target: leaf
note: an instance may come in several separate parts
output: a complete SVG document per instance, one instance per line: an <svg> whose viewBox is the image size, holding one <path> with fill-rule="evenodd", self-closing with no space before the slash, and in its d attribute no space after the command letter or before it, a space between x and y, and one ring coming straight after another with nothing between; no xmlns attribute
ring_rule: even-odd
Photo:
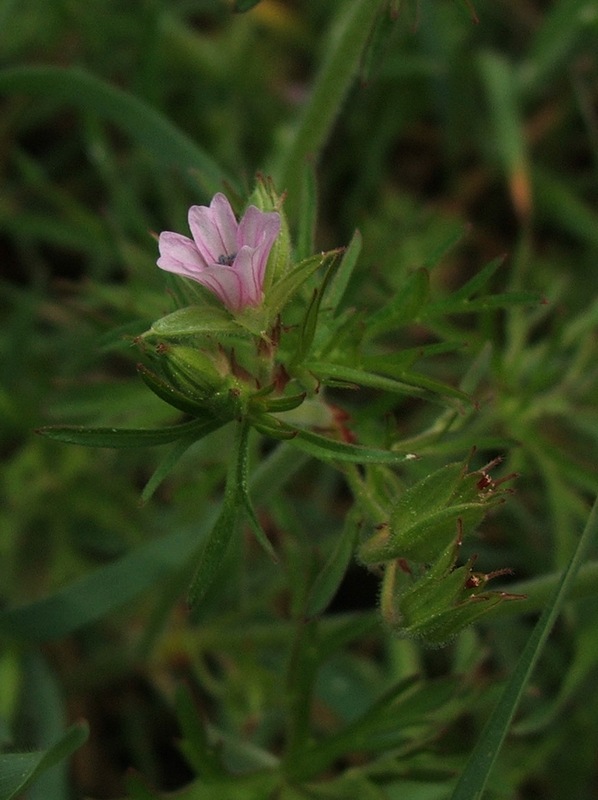
<svg viewBox="0 0 598 800"><path fill-rule="evenodd" d="M473 750L451 796L451 800L473 800L481 797L491 772L507 734L523 693L558 615L569 591L572 587L579 568L584 559L590 545L595 543L598 537L598 496L589 515L586 525L568 565L564 571L561 580L550 599L527 642L511 677L502 694L500 699Z"/></svg>
<svg viewBox="0 0 598 800"><path fill-rule="evenodd" d="M187 177L192 169L199 173L209 194L219 191L225 183L235 184L212 159L208 154L181 132L161 114L138 98L79 69L45 66L41 67L21 67L0 71L0 92L23 92L50 98L80 107L83 112L95 114L114 123L150 152L156 160L176 167Z"/></svg>
<svg viewBox="0 0 598 800"><path fill-rule="evenodd" d="M331 27L334 32L323 51L324 59L315 79L309 99L303 110L290 142L282 157L275 174L276 183L288 190L288 199L291 203L300 194L299 189L302 174L307 162L311 160L316 163L332 129L334 122L359 68L362 53L369 39L370 31L381 4L378 0L358 0L340 8L338 18ZM291 205L289 212L290 218L296 218Z"/></svg>
<svg viewBox="0 0 598 800"><path fill-rule="evenodd" d="M505 256L500 256L487 264L469 280L458 289L452 292L450 298L452 301L470 298L484 287L489 281L494 274L505 262Z"/></svg>
<svg viewBox="0 0 598 800"><path fill-rule="evenodd" d="M429 392L416 386L360 369L340 364L320 362L307 362L304 366L325 384L332 379L349 385L363 386L393 393L419 397L429 397Z"/></svg>
<svg viewBox="0 0 598 800"><path fill-rule="evenodd" d="M366 85L376 74L380 69L388 50L390 42L392 30L396 22L396 15L391 12L390 8L386 8L381 9L378 18L375 22L366 47L362 55L360 74L360 80L362 85Z"/></svg>
<svg viewBox="0 0 598 800"><path fill-rule="evenodd" d="M340 306L344 297L358 259L361 252L363 239L359 230L355 230L351 240L342 257L339 265L328 287L326 294L326 306L330 305L333 310L334 315L338 316L340 310Z"/></svg>
<svg viewBox="0 0 598 800"><path fill-rule="evenodd" d="M232 334L246 337L245 329L236 322L224 308L194 305L179 309L154 322L148 332L144 335L144 339L155 335L162 338L220 334Z"/></svg>
<svg viewBox="0 0 598 800"><path fill-rule="evenodd" d="M478 56L479 71L487 93L487 104L491 128L492 144L510 188L511 201L516 212L522 218L528 217L531 209L530 169L526 134L521 109L521 94L514 67L506 57L487 51Z"/></svg>
<svg viewBox="0 0 598 800"><path fill-rule="evenodd" d="M405 282L391 301L381 309L368 317L367 324L364 335L368 339L372 339L381 334L392 331L412 321L417 316L429 297L429 275L426 269L419 269L409 275Z"/></svg>
<svg viewBox="0 0 598 800"><path fill-rule="evenodd" d="M198 547L210 525L209 517L204 524L149 541L111 564L99 568L44 598L24 605L2 610L0 614L0 632L18 641L41 643L64 637L131 603L134 599L180 568Z"/></svg>
<svg viewBox="0 0 598 800"><path fill-rule="evenodd" d="M333 439L305 430L297 429L294 437L289 439L289 443L317 458L329 462L339 461L343 462L365 464L369 463L376 464L397 464L402 463L414 457L410 454L400 453L361 445L351 444ZM293 430L289 425L288 430Z"/></svg>
<svg viewBox="0 0 598 800"><path fill-rule="evenodd" d="M426 319L449 314L459 314L502 309L520 305L537 305L542 300L538 294L530 292L506 292L472 299L464 298L455 300L451 297L428 305L422 310L421 319Z"/></svg>
<svg viewBox="0 0 598 800"><path fill-rule="evenodd" d="M422 374L406 369L402 364L403 360L407 363L409 359L413 361L425 354L425 353L414 348L413 350L405 351L397 356L385 356L365 357L362 362L364 367L369 370L387 375L405 384L423 389L440 396L456 398L471 404L471 397L464 392L457 388L441 382ZM452 347L445 347L444 352L457 349L453 343Z"/></svg>
<svg viewBox="0 0 598 800"><path fill-rule="evenodd" d="M298 224L295 249L297 259L302 260L309 257L315 251L315 233L317 221L317 185L315 171L312 164L307 164L303 172L298 219Z"/></svg>
<svg viewBox="0 0 598 800"><path fill-rule="evenodd" d="M176 713L182 732L183 739L179 746L188 761L200 777L212 780L222 777L227 773L220 760L218 749L211 744L208 732L192 694L185 684L181 684L177 687L175 699Z"/></svg>
<svg viewBox="0 0 598 800"><path fill-rule="evenodd" d="M112 563L97 569L46 597L28 604L0 611L0 634L18 641L40 643L64 637L128 605L140 595L180 570L202 545L206 535L218 518L218 508L207 508L204 518L189 529L183 529L149 541ZM252 491L263 502L270 497L306 463L305 458L283 442L258 467L252 477L251 484Z"/></svg>
<svg viewBox="0 0 598 800"><path fill-rule="evenodd" d="M231 541L239 524L241 508L241 499L237 491L232 488L232 482L228 481L230 487L225 496L222 508L217 520L209 535L206 543L199 557L198 565L188 590L188 603L191 608L198 607L216 578Z"/></svg>
<svg viewBox="0 0 598 800"><path fill-rule="evenodd" d="M215 429L215 421L212 417L205 419L197 419L186 423L155 429L92 428L84 426L50 426L38 429L37 433L52 439L68 443L92 447L124 448L156 446L173 442L179 439L195 437L199 439Z"/></svg>
<svg viewBox="0 0 598 800"><path fill-rule="evenodd" d="M317 254L305 259L296 266L279 281L274 285L268 294L267 303L271 318L277 315L302 285L306 281L321 267L340 253L342 249L336 249L325 253Z"/></svg>
<svg viewBox="0 0 598 800"><path fill-rule="evenodd" d="M249 424L245 419L237 424L234 447L228 471L225 493L221 511L215 524L209 535L200 555L198 565L188 591L188 602L191 607L197 607L204 597L216 578L231 541L238 527L242 512L245 507L245 475L248 444Z"/></svg>
<svg viewBox="0 0 598 800"><path fill-rule="evenodd" d="M22 794L41 774L72 754L77 749L84 744L88 737L89 732L87 723L79 722L70 727L51 747L44 751L0 754L0 800L12 800Z"/></svg>
<svg viewBox="0 0 598 800"><path fill-rule="evenodd" d="M578 192L573 189L567 179L553 172L535 166L532 175L535 206L539 219L557 230L566 232L590 248L598 248L598 216L595 207L584 201Z"/></svg>
<svg viewBox="0 0 598 800"><path fill-rule="evenodd" d="M243 13L248 11L255 7L261 0L235 0L234 7L234 11L238 13Z"/></svg>
<svg viewBox="0 0 598 800"><path fill-rule="evenodd" d="M171 472L187 450L198 440L194 437L188 438L183 437L177 441L162 461L158 465L154 472L146 484L141 494L141 503L145 503L149 501L159 486L167 476Z"/></svg>
<svg viewBox="0 0 598 800"><path fill-rule="evenodd" d="M311 301L308 306L301 325L301 331L297 351L288 366L290 372L304 361L308 355L312 346L316 332L322 298L336 267L336 260L334 257L330 262L321 284L314 290Z"/></svg>
<svg viewBox="0 0 598 800"><path fill-rule="evenodd" d="M332 600L340 585L351 560L360 526L360 520L355 512L350 512L346 517L343 530L327 561L316 578L311 588L305 613L307 617L316 616L322 613Z"/></svg>

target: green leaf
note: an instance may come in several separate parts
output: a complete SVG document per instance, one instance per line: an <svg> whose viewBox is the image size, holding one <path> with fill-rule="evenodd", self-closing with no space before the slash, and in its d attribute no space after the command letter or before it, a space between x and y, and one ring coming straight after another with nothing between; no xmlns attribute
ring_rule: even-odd
<svg viewBox="0 0 598 800"><path fill-rule="evenodd" d="M362 362L364 367L369 370L387 375L405 384L420 388L443 397L452 397L471 404L471 399L469 395L457 388L441 382L422 374L407 369L401 365L403 361L413 360L424 354L414 349L409 351L404 351L396 357L394 355L390 357L386 356L365 357ZM457 348L453 345L448 347L444 347L442 351L446 352Z"/></svg>
<svg viewBox="0 0 598 800"><path fill-rule="evenodd" d="M315 171L312 164L307 164L303 172L296 242L296 257L301 260L309 257L315 251L315 235L317 220L317 187Z"/></svg>
<svg viewBox="0 0 598 800"><path fill-rule="evenodd" d="M500 256L487 264L469 280L459 288L451 293L450 300L455 301L470 298L484 287L495 273L505 262L505 256Z"/></svg>
<svg viewBox="0 0 598 800"><path fill-rule="evenodd" d="M117 561L99 568L44 598L24 605L2 610L0 614L0 633L20 641L41 643L64 637L131 603L134 599L180 568L201 543L209 524L209 520L204 526L198 526L155 539L140 546Z"/></svg>
<svg viewBox="0 0 598 800"><path fill-rule="evenodd" d="M234 11L238 13L243 13L248 11L255 7L261 0L235 0L234 7Z"/></svg>
<svg viewBox="0 0 598 800"><path fill-rule="evenodd" d="M162 338L177 338L189 336L231 334L246 337L247 333L244 328L237 323L224 308L194 305L179 309L154 322L148 332L144 334L144 338L155 336Z"/></svg>
<svg viewBox="0 0 598 800"><path fill-rule="evenodd" d="M299 339L299 345L296 353L289 364L289 371L292 373L295 368L302 363L308 355L310 351L315 337L321 303L324 294L337 265L336 259L334 257L330 262L321 284L314 290L312 298L305 313L301 327L301 333Z"/></svg>
<svg viewBox="0 0 598 800"><path fill-rule="evenodd" d="M162 461L158 465L154 472L146 484L141 494L141 502L145 503L149 501L157 489L170 472L171 472L187 450L198 440L194 437L188 438L183 437L177 441ZM218 423L215 427L220 427L222 423Z"/></svg>
<svg viewBox="0 0 598 800"><path fill-rule="evenodd" d="M410 274L400 290L390 302L381 309L368 317L367 324L364 335L368 339L372 339L381 334L389 332L409 323L417 316L429 297L429 275L426 269L420 269Z"/></svg>
<svg viewBox="0 0 598 800"><path fill-rule="evenodd" d="M66 636L128 605L140 595L179 571L203 543L206 535L218 518L218 508L207 508L205 518L188 529L179 530L143 544L117 561L97 569L46 597L28 604L0 611L0 634L18 641L41 643ZM283 442L256 469L251 481L252 492L263 501L270 497L306 463L306 458Z"/></svg>
<svg viewBox="0 0 598 800"><path fill-rule="evenodd" d="M383 7L376 21L362 56L360 75L361 84L365 86L375 76L381 65L388 50L393 29L396 24L396 14L392 13L390 7Z"/></svg>
<svg viewBox="0 0 598 800"><path fill-rule="evenodd" d="M542 301L537 293L523 292L508 292L485 296L473 299L465 298L455 300L453 297L427 305L422 311L420 316L422 320L449 314L458 314L488 311L508 308L519 305L537 305Z"/></svg>
<svg viewBox="0 0 598 800"><path fill-rule="evenodd" d="M324 383L332 381L339 382L349 385L363 386L397 394L420 397L429 397L430 393L426 390L419 387L357 368L339 364L322 362L307 362L304 366Z"/></svg>
<svg viewBox="0 0 598 800"><path fill-rule="evenodd" d="M504 56L489 52L483 52L479 57L479 67L487 95L487 103L490 119L494 150L497 154L504 174L510 185L512 201L518 214L525 216L530 212L530 183L527 139L520 109L520 90L515 78L515 69Z"/></svg>
<svg viewBox="0 0 598 800"><path fill-rule="evenodd" d="M21 67L0 71L0 92L23 92L41 96L45 99L51 98L80 108L84 113L93 113L114 123L150 152L157 161L177 167L185 177L193 170L199 173L207 191L211 193L221 190L225 183L235 184L212 159L209 155L175 127L161 114L138 98L97 78L77 68L65 68L49 66L37 67ZM196 178L193 185L197 188Z"/></svg>
<svg viewBox="0 0 598 800"><path fill-rule="evenodd" d="M550 599L526 644L513 673L481 735L475 746L451 796L451 800L474 800L481 797L519 704L520 700L548 637L589 548L598 538L598 496L589 515L586 525L568 565L564 571L561 580Z"/></svg>
<svg viewBox="0 0 598 800"><path fill-rule="evenodd" d="M339 461L343 462L365 464L369 463L376 464L399 464L411 459L412 455L360 445L352 444L328 438L310 431L292 428L287 426L289 431L296 431L295 437L289 439L289 443L317 458L329 462Z"/></svg>
<svg viewBox="0 0 598 800"><path fill-rule="evenodd" d="M438 266L442 260L449 252L455 248L458 243L462 241L467 232L467 227L460 223L452 230L451 230L447 237L440 242L432 251L422 264L424 268L430 270Z"/></svg>
<svg viewBox="0 0 598 800"><path fill-rule="evenodd" d="M325 253L317 254L303 260L271 288L267 298L268 309L271 317L275 317L298 290L319 268L324 266L341 252L340 248Z"/></svg>
<svg viewBox="0 0 598 800"><path fill-rule="evenodd" d="M326 291L326 305L331 307L335 316L338 316L341 304L347 289L362 248L363 239L359 230L355 230L350 242L345 251L342 257L339 265Z"/></svg>
<svg viewBox="0 0 598 800"><path fill-rule="evenodd" d="M0 754L0 800L12 800L22 794L41 774L72 754L77 749L84 744L88 737L89 732L87 723L79 722L70 727L50 748L44 751Z"/></svg>
<svg viewBox="0 0 598 800"><path fill-rule="evenodd" d="M67 714L62 682L51 666L40 648L25 648L21 655L21 690L17 693L19 708L19 719L26 719L31 738L35 744L36 749L44 750L62 737L67 725ZM65 800L70 796L69 764L63 760L38 776L34 784L27 792L27 800Z"/></svg>
<svg viewBox="0 0 598 800"><path fill-rule="evenodd" d="M302 173L310 159L316 163L358 70L363 51L369 39L370 31L381 5L380 0L357 0L340 8L339 18L332 27L334 31L323 51L324 58L315 80L309 100L304 107L290 143L275 174L276 183L287 190L289 204L300 194L299 189ZM289 211L290 218L296 218L291 204Z"/></svg>
<svg viewBox="0 0 598 800"><path fill-rule="evenodd" d="M36 430L39 434L58 441L92 447L124 448L156 446L173 442L179 439L194 437L199 439L215 429L215 422L213 418L208 418L156 429L91 428L84 426L49 426Z"/></svg>
<svg viewBox="0 0 598 800"><path fill-rule="evenodd" d="M584 201L572 187L567 179L551 171L535 167L532 174L535 206L539 218L557 230L566 232L585 245L594 248L598 247L598 215L594 206Z"/></svg>
<svg viewBox="0 0 598 800"><path fill-rule="evenodd" d="M198 607L216 578L231 541L238 527L241 511L241 498L238 492L232 488L232 481L228 481L231 488L227 491L219 517L211 531L199 557L198 565L188 590L188 603L191 608Z"/></svg>
<svg viewBox="0 0 598 800"><path fill-rule="evenodd" d="M327 561L316 578L311 588L305 613L308 617L320 615L329 604L338 590L352 557L360 526L360 521L356 510L347 514L343 530Z"/></svg>
<svg viewBox="0 0 598 800"><path fill-rule="evenodd" d="M223 777L227 773L220 760L218 749L211 744L209 734L201 716L201 712L186 684L178 684L175 700L177 718L179 722L183 736L183 740L179 745L186 758L200 777L211 780Z"/></svg>
<svg viewBox="0 0 598 800"><path fill-rule="evenodd" d="M237 530L245 503L244 491L246 491L245 482L249 427L248 421L244 420L237 424L234 447L227 476L226 488L221 511L215 524L202 550L197 568L188 591L188 602L191 607L198 606L215 580L234 534Z"/></svg>

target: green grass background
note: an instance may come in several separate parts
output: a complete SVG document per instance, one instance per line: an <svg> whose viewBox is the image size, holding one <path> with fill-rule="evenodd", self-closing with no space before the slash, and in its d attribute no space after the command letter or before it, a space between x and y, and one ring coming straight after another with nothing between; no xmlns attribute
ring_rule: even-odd
<svg viewBox="0 0 598 800"><path fill-rule="evenodd" d="M439 0L369 3L346 0L263 0L245 14L218 0L3 0L0 4L0 444L3 463L0 482L0 741L10 758L0 763L0 798L19 796L19 774L39 778L27 790L29 799L148 797L186 785L185 799L351 797L427 800L449 796L562 571L576 548L598 486L598 10L593 0L477 0L474 14L464 3ZM276 569L250 548L230 561L231 583L209 593L200 620L189 619L182 601L190 556L213 517L231 445L224 430L192 449L149 504L139 505L139 495L160 457L153 451L86 450L39 438L33 429L53 422L151 427L177 420L136 378L133 337L174 306L157 267L154 232L186 229L186 210L221 189L245 198L258 170L273 176L286 198L291 225L298 230L303 192L317 196L316 249L345 245L359 227L364 244L348 301L373 309L402 286L409 271L427 265L437 297L444 297L501 254L507 259L491 280L493 291L531 290L544 300L533 308L449 318L433 332L465 342L464 352L439 359L429 374L458 386L474 361L480 410L430 452L435 464L464 457L472 446L506 454L505 471L518 471L517 494L487 525L478 549L484 570L510 565L529 597L516 612L510 604L439 652L391 637L378 626L375 586L362 568L352 568L341 608L303 646L292 608L300 603L302 582L335 546L346 507L346 491L336 472L284 455L253 477L252 494L263 506L286 569ZM589 543L581 572L534 671L485 792L491 798L594 798L598 788L596 547ZM330 745L322 774L282 786L271 781L287 712L295 721L288 740L302 736L301 692L310 693L313 731L330 736L347 725L342 744ZM434 421L438 409L376 397L353 410L364 431L392 410L406 439ZM204 720L224 738L227 768L249 778L222 784L179 687L185 681ZM70 762L44 772L36 755L59 740L56 761L82 744L83 727L66 729L82 717L89 721L91 736ZM415 326L401 333L396 346L417 346L428 334ZM129 766L144 776L144 782L124 779ZM297 648L317 658L292 661ZM406 483L424 474L416 464Z"/></svg>

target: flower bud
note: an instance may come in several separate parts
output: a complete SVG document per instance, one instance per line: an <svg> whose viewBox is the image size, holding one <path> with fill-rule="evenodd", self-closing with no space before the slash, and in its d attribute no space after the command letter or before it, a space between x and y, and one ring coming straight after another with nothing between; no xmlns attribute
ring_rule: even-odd
<svg viewBox="0 0 598 800"><path fill-rule="evenodd" d="M367 564L379 563L396 558L400 558L431 564L450 546L455 537L456 524L460 527L463 536L472 533L482 521L489 508L504 501L505 490L498 490L499 485L515 476L511 476L495 481L486 472L494 463L477 472L467 472L468 462L450 464L429 475L405 491L390 510L388 521L378 526L374 534L362 544L359 553L361 560Z"/></svg>
<svg viewBox="0 0 598 800"><path fill-rule="evenodd" d="M459 537L436 563L416 575L404 559L398 559L386 566L381 598L381 608L384 619L397 635L407 638L416 638L433 647L444 646L462 630L504 600L522 599L521 595L485 590L486 583L494 577L510 572L510 570L501 570L488 574L473 572L474 557L461 567L455 566L460 544Z"/></svg>
<svg viewBox="0 0 598 800"><path fill-rule="evenodd" d="M229 361L222 352L208 354L198 349L181 345L167 345L163 344L158 347L158 351L162 358L161 366L165 377L176 389L215 416L222 419L232 419L240 413L242 402L242 392L238 379L231 373Z"/></svg>

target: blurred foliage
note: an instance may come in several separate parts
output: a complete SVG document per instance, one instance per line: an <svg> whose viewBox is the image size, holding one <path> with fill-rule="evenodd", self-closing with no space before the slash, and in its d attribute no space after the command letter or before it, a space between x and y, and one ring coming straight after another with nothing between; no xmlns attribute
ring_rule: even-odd
<svg viewBox="0 0 598 800"><path fill-rule="evenodd" d="M59 800L72 796L154 798L183 787L181 798L446 798L529 637L535 616L574 549L598 486L598 271L598 14L594 0L475 0L475 16L465 2L410 0L379 3L376 15L359 2L179 0L42 0L0 1L0 255L2 259L0 353L0 578L0 798ZM466 630L447 649L426 651L412 641L393 638L379 623L376 577L351 564L327 613L305 621L309 590L340 543L350 499L340 474L294 450L252 440L251 495L281 562L274 565L249 538L225 557L224 580L210 589L200 610L189 615L184 599L191 561L214 521L232 445L224 429L190 448L148 504L138 499L161 457L155 450L88 450L41 439L33 429L51 423L144 427L175 424L179 416L149 392L136 375L134 338L177 305L176 284L156 269L155 231L184 229L187 208L223 188L234 198L248 195L257 169L284 181L294 233L306 235L305 197L317 198L316 250L347 245L358 227L364 243L344 301L366 317L402 290L418 268L428 269L433 300L440 304L502 254L507 257L489 278L491 291L536 291L544 301L532 307L415 316L399 330L380 330L382 344L390 350L456 343L417 364L426 377L475 395L474 407L447 407L372 390L331 392L365 441L399 442L423 457L398 470L395 479L407 488L477 446L474 469L502 454L504 474L519 472L516 494L488 519L469 552L486 572L508 565L516 572L508 591L524 589L529 598ZM566 606L544 650L487 790L488 798L591 798L597 790L595 546L584 574L583 598ZM335 49L353 12L369 17L353 64ZM63 759L84 741L88 719L91 738L74 754L70 774ZM129 766L145 777L124 778Z"/></svg>

